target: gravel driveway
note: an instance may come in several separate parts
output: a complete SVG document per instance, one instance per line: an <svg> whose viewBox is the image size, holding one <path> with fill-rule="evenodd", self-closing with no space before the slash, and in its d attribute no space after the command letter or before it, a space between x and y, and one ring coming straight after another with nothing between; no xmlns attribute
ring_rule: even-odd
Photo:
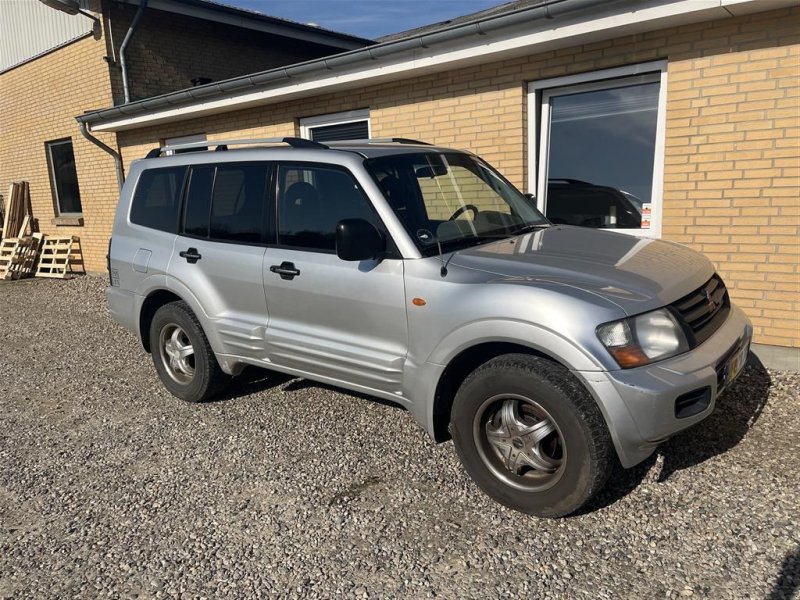
<svg viewBox="0 0 800 600"><path fill-rule="evenodd" d="M631 471L617 471L609 488L584 514L563 520L539 520L506 510L480 493L460 468L451 443L434 445L403 410L368 398L255 369L245 371L225 399L204 405L185 404L166 393L135 339L105 316L104 280L85 276L68 282L33 280L0 284L0 598L111 597L388 597L675 598L792 598L800 585L800 375L767 371L754 359L710 419L666 443L657 455Z"/></svg>

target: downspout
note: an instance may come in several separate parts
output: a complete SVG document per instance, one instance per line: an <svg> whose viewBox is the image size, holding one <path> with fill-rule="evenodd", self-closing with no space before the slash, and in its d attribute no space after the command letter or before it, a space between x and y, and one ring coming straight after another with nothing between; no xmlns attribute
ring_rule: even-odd
<svg viewBox="0 0 800 600"><path fill-rule="evenodd" d="M148 0L140 0L139 6L132 22L124 38L120 48L119 55L120 65L122 74L124 97L124 103L130 103L130 93L126 60L126 52L127 46L145 11Z"/></svg>
<svg viewBox="0 0 800 600"><path fill-rule="evenodd" d="M119 188L121 189L125 180L122 159L120 154L91 134L88 130L87 124L83 122L80 122L80 130L83 137L109 154L114 158L116 169L116 174Z"/></svg>

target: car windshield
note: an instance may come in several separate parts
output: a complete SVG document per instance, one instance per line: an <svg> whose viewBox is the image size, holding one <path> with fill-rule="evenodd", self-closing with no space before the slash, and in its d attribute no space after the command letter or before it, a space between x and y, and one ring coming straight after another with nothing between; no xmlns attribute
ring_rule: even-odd
<svg viewBox="0 0 800 600"><path fill-rule="evenodd" d="M535 207L533 201L523 195L493 169L474 156L458 153L421 152L378 157L365 161L367 168L378 183L388 202L422 253L427 256L437 254L440 244L444 252L522 233L534 228L549 225L547 220Z"/></svg>

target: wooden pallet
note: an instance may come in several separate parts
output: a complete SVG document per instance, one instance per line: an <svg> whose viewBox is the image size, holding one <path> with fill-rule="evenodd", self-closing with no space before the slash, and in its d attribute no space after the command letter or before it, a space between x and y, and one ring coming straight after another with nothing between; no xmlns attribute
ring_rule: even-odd
<svg viewBox="0 0 800 600"><path fill-rule="evenodd" d="M78 236L54 237L47 236L44 240L40 250L38 265L35 276L40 277L65 279L76 273L72 265L82 264L82 259L79 240Z"/></svg>
<svg viewBox="0 0 800 600"><path fill-rule="evenodd" d="M10 279L11 266L16 259L19 247L19 238L5 238L0 243L0 280Z"/></svg>
<svg viewBox="0 0 800 600"><path fill-rule="evenodd" d="M5 239L0 244L0 280L14 280L28 277L32 275L43 236L37 233L32 236Z"/></svg>

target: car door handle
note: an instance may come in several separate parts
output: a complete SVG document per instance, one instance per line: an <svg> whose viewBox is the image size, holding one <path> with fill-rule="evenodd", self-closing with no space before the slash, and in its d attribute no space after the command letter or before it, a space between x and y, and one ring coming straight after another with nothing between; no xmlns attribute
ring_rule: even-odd
<svg viewBox="0 0 800 600"><path fill-rule="evenodd" d="M270 266L270 272L276 273L280 275L281 279L287 280L291 280L295 277L300 275L300 270L296 268L292 262L285 261L278 265L274 265Z"/></svg>
<svg viewBox="0 0 800 600"><path fill-rule="evenodd" d="M196 262L202 258L202 256L198 252L196 248L191 248L180 252L179 256L186 259L187 262L191 264L195 264Z"/></svg>

